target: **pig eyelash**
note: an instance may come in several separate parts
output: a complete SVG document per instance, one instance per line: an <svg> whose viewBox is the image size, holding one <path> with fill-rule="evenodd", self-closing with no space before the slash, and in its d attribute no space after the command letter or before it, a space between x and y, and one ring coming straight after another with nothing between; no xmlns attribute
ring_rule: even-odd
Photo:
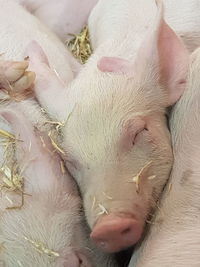
<svg viewBox="0 0 200 267"><path fill-rule="evenodd" d="M148 131L148 128L146 127L144 128L138 132L136 134L134 137L133 141L132 142L133 145L135 145L135 141L136 137L144 131Z"/></svg>

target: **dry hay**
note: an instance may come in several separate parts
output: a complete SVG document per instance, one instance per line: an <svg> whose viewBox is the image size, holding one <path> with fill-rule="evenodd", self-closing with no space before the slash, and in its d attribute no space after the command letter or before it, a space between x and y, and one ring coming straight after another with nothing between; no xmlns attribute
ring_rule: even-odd
<svg viewBox="0 0 200 267"><path fill-rule="evenodd" d="M81 30L80 34L74 35L76 34L69 34L74 37L74 38L66 42L68 49L70 50L74 57L80 61L80 63L85 64L92 52L91 44L90 43L88 27L86 26Z"/></svg>
<svg viewBox="0 0 200 267"><path fill-rule="evenodd" d="M1 137L0 145L4 147L4 160L1 166L0 167L0 190L4 192L12 192L18 195L21 195L21 203L19 206L15 206L7 207L7 209L13 209L20 208L23 206L24 202L24 194L25 194L23 190L24 188L24 178L22 175L23 170L20 170L19 166L15 159L16 142L22 142L18 139L12 134L4 130L0 129L0 139ZM13 201L9 199L7 195L6 194L6 198L11 204L12 202Z"/></svg>

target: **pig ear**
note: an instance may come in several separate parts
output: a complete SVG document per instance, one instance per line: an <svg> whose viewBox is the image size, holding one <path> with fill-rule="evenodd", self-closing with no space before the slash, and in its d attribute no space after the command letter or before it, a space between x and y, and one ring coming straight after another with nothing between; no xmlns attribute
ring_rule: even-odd
<svg viewBox="0 0 200 267"><path fill-rule="evenodd" d="M122 58L114 57L102 57L99 61L97 65L98 69L103 72L110 72L126 74L130 72L132 72L133 68L133 64L129 61Z"/></svg>
<svg viewBox="0 0 200 267"><path fill-rule="evenodd" d="M39 45L39 44L33 41L26 47L26 54L29 59L29 66L30 70L34 71L36 75L36 79L34 85L34 91L37 99L41 105L49 114L53 118L57 120L64 120L66 117L66 100L65 102L66 96L66 87L64 83L57 74L56 72L49 67L47 58L43 50Z"/></svg>
<svg viewBox="0 0 200 267"><path fill-rule="evenodd" d="M156 1L158 8L158 12L155 23L153 26L152 30L144 41L139 51L138 56L136 60L136 67L139 66L139 68L144 70L144 66L149 69L153 71L157 70L158 77L160 85L167 91L168 99L168 105L172 105L178 100L185 90L189 60L189 54L187 50L179 37L175 33L166 23L163 18L163 6L162 1ZM155 73L152 73L151 77L155 77Z"/></svg>

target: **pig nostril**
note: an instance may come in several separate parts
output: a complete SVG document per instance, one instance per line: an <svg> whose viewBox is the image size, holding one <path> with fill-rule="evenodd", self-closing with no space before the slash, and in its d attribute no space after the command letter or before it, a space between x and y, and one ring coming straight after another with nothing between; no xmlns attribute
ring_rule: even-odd
<svg viewBox="0 0 200 267"><path fill-rule="evenodd" d="M131 228L129 228L131 227L127 228L121 232L122 235L127 234L131 232Z"/></svg>

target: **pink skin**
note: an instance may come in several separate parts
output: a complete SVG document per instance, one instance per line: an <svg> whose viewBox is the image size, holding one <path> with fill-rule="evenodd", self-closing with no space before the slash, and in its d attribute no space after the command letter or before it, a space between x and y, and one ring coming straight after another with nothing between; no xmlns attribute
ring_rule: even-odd
<svg viewBox="0 0 200 267"><path fill-rule="evenodd" d="M82 230L81 221L79 218L80 201L76 187L72 179L67 173L63 174L60 167L60 157L55 153L51 154L48 152L53 150L45 132L39 132L30 122L12 103L9 108L1 110L0 113L10 124L16 136L22 141L17 144L16 157L21 170L23 169L24 164L28 163L22 174L25 178L24 191L32 196L25 196L24 206L19 210L4 211L7 204L2 194L0 209L4 210L3 219L1 226L1 239L5 241L6 251L13 253L12 241L14 243L14 249L18 247L19 251L15 249L14 258L19 254L21 262L27 267L31 261L33 265L42 266L62 266L78 267L83 266L91 267L91 264L83 253L78 251L82 244ZM30 244L22 238L25 236L31 239L38 240L48 245L60 254L60 256L54 261L49 261L49 259L37 252L36 255L34 250ZM19 233L21 225L18 225L19 221L23 223L23 233ZM41 135L45 143L45 149L43 146L40 139ZM3 254L3 261L7 262L6 254ZM43 226L47 231L49 236L46 236L46 231L42 232ZM13 235L11 244L9 238L9 234ZM71 239L69 240L67 231L71 231L70 235ZM6 233L6 225L9 225L9 231ZM47 221L51 218L52 222L51 226ZM18 234L15 240L15 228ZM33 258L29 257L32 252ZM65 201L67 195L69 200ZM67 220L71 224L67 225ZM69 247L72 245L74 248ZM76 243L75 238L78 242Z"/></svg>
<svg viewBox="0 0 200 267"><path fill-rule="evenodd" d="M30 69L36 72L36 82L34 90L37 98L53 118L62 121L68 118L67 123L63 128L63 141L62 145L66 153L64 158L69 171L79 184L82 193L87 221L92 230L91 236L96 245L108 252L118 251L135 244L141 237L147 216L155 204L169 176L173 159L169 134L165 118L165 108L175 103L180 97L184 90L188 67L188 53L181 41L164 21L162 5L160 3L158 13L155 23L149 31L140 48L134 62L118 57L110 57L101 54L101 48L96 50L92 58L65 92L47 65L42 64L37 60L36 49L34 55L30 44L27 53L30 58ZM140 188L139 192L133 179L149 161L151 166L144 170L140 178ZM147 179L155 174L157 179ZM94 196L96 205L92 206ZM105 209L102 215L102 205ZM48 76L47 81L43 75ZM37 51L41 51L40 46Z"/></svg>

